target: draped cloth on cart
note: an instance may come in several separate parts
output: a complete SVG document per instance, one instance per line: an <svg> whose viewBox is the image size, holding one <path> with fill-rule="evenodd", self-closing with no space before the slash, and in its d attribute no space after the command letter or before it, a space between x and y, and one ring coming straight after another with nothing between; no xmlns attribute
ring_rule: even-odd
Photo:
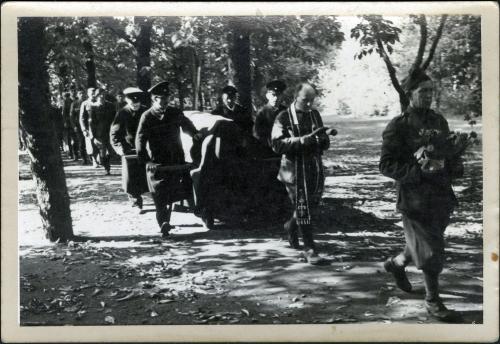
<svg viewBox="0 0 500 344"><path fill-rule="evenodd" d="M204 133L205 137L201 145L193 146L192 141L187 135L182 135L181 139L186 152L190 151L190 155L186 157L186 161L191 161L199 167L191 171L194 193L195 204L197 213L209 208L216 213L223 213L235 208L244 201L244 194L246 189L244 160L240 156L243 136L237 124L232 120L216 115L200 112L185 112L186 116L193 122L196 128Z"/></svg>

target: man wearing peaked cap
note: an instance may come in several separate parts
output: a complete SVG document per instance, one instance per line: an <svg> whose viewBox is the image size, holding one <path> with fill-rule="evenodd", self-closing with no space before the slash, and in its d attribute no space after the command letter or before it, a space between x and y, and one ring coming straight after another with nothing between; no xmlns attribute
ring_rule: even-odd
<svg viewBox="0 0 500 344"><path fill-rule="evenodd" d="M158 166L179 165L185 164L184 155L180 134L181 130L196 139L199 135L193 123L179 109L167 106L169 90L167 82L160 82L152 87L147 91L151 94L152 106L143 113L139 122L135 142L139 161L145 164L148 187L152 194L156 209L156 216L158 224L164 237L166 237L171 229L170 218L173 202L192 197L192 188L191 179L188 171L176 174L165 172L160 172L157 168ZM149 152L147 147L149 144Z"/></svg>
<svg viewBox="0 0 500 344"><path fill-rule="evenodd" d="M122 175L123 189L127 192L133 208L137 208L140 214L142 212L143 201L141 194L148 191L146 182L145 167L141 164L137 164L135 145L135 138L139 122L141 116L147 109L142 104L144 93L141 89L134 87L129 87L123 90L123 94L125 98L126 105L119 109L111 126L110 133L110 140L115 152L122 157Z"/></svg>
<svg viewBox="0 0 500 344"><path fill-rule="evenodd" d="M237 124L241 131L245 134L251 135L252 125L253 125L251 117L250 112L239 104L237 102L237 95L238 91L234 86L228 85L221 90L221 95L220 99L219 104L211 113L215 115L219 115L232 120Z"/></svg>
<svg viewBox="0 0 500 344"><path fill-rule="evenodd" d="M151 95L157 95L168 96L169 94L169 83L165 81L164 82L160 82L152 86L148 91Z"/></svg>
<svg viewBox="0 0 500 344"><path fill-rule="evenodd" d="M267 102L257 113L255 119L255 123L253 127L253 134L256 139L259 140L263 147L262 152L265 155L262 157L273 157L278 155L271 150L271 132L277 114L287 108L281 103L284 90L286 89L286 84L280 80L274 80L266 84L266 95Z"/></svg>

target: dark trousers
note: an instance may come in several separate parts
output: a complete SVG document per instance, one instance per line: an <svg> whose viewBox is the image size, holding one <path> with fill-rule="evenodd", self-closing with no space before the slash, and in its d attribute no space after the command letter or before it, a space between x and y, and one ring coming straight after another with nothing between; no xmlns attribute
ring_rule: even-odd
<svg viewBox="0 0 500 344"><path fill-rule="evenodd" d="M80 127L76 127L74 130L78 147L78 151L79 149L80 156L85 163L88 162L88 158L85 146L85 137Z"/></svg>
<svg viewBox="0 0 500 344"><path fill-rule="evenodd" d="M172 203L167 199L160 194L158 193L152 193L152 195L156 210L156 218L159 226L161 227L163 223L170 223L171 214L172 210Z"/></svg>
<svg viewBox="0 0 500 344"><path fill-rule="evenodd" d="M76 132L72 129L74 128L65 128L65 140L68 147L69 156L72 158L76 158L78 157L79 147L79 141Z"/></svg>

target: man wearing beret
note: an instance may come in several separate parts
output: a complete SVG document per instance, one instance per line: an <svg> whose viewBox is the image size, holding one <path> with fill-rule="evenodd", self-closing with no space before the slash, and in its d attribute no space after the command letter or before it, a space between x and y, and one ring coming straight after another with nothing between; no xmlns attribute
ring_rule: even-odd
<svg viewBox="0 0 500 344"><path fill-rule="evenodd" d="M121 108L117 113L111 126L110 133L110 141L116 153L122 156L122 163L127 165L127 160L123 159L124 156L136 154L135 145L135 139L139 122L141 116L147 109L142 104L142 98L145 94L141 89L134 87L129 87L122 91L125 98L126 105ZM145 191L140 186L140 174L135 175L127 166L122 166L122 170L126 168L126 177L138 180L128 180L124 183L127 189L125 190L128 194L133 207L138 209L141 214L143 203L141 194Z"/></svg>
<svg viewBox="0 0 500 344"><path fill-rule="evenodd" d="M400 254L387 260L384 264L385 270L392 273L398 287L404 291L411 292L412 286L406 275L405 268L411 261L423 272L426 295L424 304L429 314L443 321L456 321L460 314L446 308L440 299L438 277L443 268L444 256L444 232L450 220L450 216L457 202L451 186L452 180L463 175L463 167L460 159L445 158L441 159L420 159L418 154L427 143L426 133L432 132L438 135L448 135L450 131L446 119L429 108L432 102L433 84L431 80L423 71L413 70L403 82L403 86L410 100L409 107L400 115L391 120L383 133L383 141L379 167L382 174L396 180L397 194L397 208L402 214L406 246Z"/></svg>
<svg viewBox="0 0 500 344"><path fill-rule="evenodd" d="M135 140L135 144L139 160L146 165L148 186L153 198L156 208L156 216L162 235L166 237L172 227L169 222L172 209L172 203L186 198L192 187L188 170L178 173L168 173L159 171L155 166L162 165L185 165L184 153L180 135L180 130L194 138L199 140L199 134L193 123L179 109L167 106L169 91L167 82L160 82L152 87L147 91L151 94L152 106L143 113L140 119ZM149 145L149 153L147 147Z"/></svg>
<svg viewBox="0 0 500 344"><path fill-rule="evenodd" d="M215 115L219 115L232 120L237 124L240 129L244 134L251 135L253 123L249 111L237 103L237 95L238 91L235 87L228 85L223 88L221 92L221 96L219 105L214 109L211 113Z"/></svg>
<svg viewBox="0 0 500 344"><path fill-rule="evenodd" d="M255 123L253 127L253 136L261 143L260 147L264 150L261 154L262 157L273 157L277 155L271 150L271 133L274 122L277 115L286 108L281 102L283 93L286 88L286 84L280 80L276 80L269 82L266 86L267 91L266 94L267 103L257 112L255 119Z"/></svg>
<svg viewBox="0 0 500 344"><path fill-rule="evenodd" d="M295 89L295 100L289 107L278 114L273 126L271 136L272 149L278 154L282 155L278 178L285 186L294 207L294 211L291 217L284 226L288 234L289 243L292 248L299 249L298 231L302 231L305 257L310 264L316 264L321 261L317 254L312 231L312 213L319 203L324 188L324 174L321 155L330 145L329 137L325 132L320 113L311 107L318 92L311 84L302 83Z"/></svg>

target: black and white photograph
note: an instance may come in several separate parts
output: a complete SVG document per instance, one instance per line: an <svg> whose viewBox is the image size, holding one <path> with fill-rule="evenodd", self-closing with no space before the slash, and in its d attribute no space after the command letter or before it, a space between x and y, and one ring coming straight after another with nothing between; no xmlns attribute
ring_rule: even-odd
<svg viewBox="0 0 500 344"><path fill-rule="evenodd" d="M424 14L417 10L400 15L369 13L336 14L332 3L324 13L302 14L253 13L213 15L199 8L191 15L162 13L115 15L115 10L94 15L16 15L16 57L17 78L8 85L16 89L17 113L8 113L18 140L1 144L18 153L6 168L17 170L10 211L17 214L17 227L11 226L18 274L7 277L17 284L16 323L20 328L73 327L133 325L194 325L225 325L258 332L258 325L321 325L379 325L390 334L399 325L485 325L485 308L498 310L498 295L488 301L485 288L485 261L498 272L498 223L486 227L485 178L496 176L492 199L498 201L498 164L486 171L485 135L489 125L485 114L484 21L482 14L446 12ZM498 5L486 3L494 13L498 24ZM498 130L498 106L487 115L495 117ZM212 9L232 3L210 3ZM167 12L172 3L158 4ZM7 210L2 194L2 214Z"/></svg>

